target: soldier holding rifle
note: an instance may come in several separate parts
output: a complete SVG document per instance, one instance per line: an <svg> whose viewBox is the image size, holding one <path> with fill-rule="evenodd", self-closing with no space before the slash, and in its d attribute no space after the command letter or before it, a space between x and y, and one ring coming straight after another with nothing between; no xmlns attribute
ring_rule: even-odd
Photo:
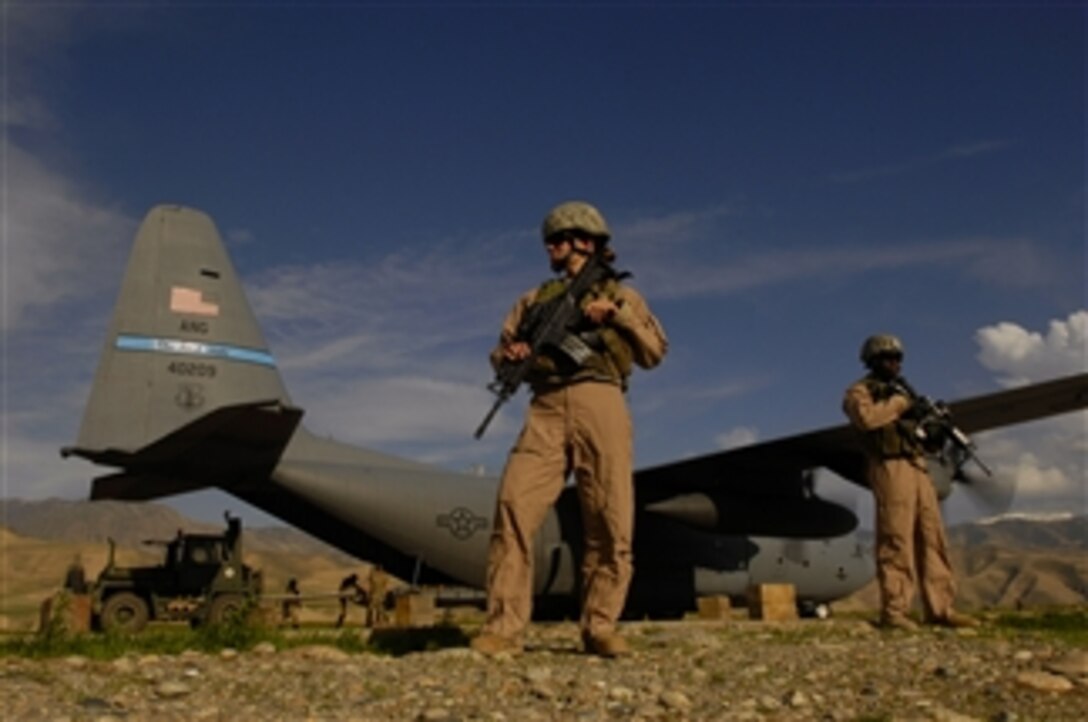
<svg viewBox="0 0 1088 722"><path fill-rule="evenodd" d="M667 351L666 335L641 296L610 268L615 256L609 244L611 233L598 209L578 200L559 205L546 216L541 232L551 269L559 275L520 297L503 323L500 341L490 358L496 370L496 409L525 380L533 393L523 429L509 455L499 489L489 553L487 623L471 646L482 654L517 653L521 648L521 635L531 616L533 539L549 508L555 503L569 475L575 475L585 529L585 550L582 562L582 613L580 623L584 646L589 653L613 658L629 650L616 628L633 572L631 549L633 528L632 429L624 394L633 364L648 369L658 365ZM476 432L482 434L495 409Z"/></svg>
<svg viewBox="0 0 1088 722"><path fill-rule="evenodd" d="M887 628L914 630L918 627L908 616L915 588L916 569L927 623L956 627L977 626L977 621L954 610L955 588L937 496L925 462L926 445L944 442L927 436L928 423L925 419L933 404L915 395L900 375L904 349L897 336L875 335L864 341L860 356L869 373L846 391L843 408L853 425L862 433L868 464L868 481L875 497L877 574L881 597L881 625Z"/></svg>

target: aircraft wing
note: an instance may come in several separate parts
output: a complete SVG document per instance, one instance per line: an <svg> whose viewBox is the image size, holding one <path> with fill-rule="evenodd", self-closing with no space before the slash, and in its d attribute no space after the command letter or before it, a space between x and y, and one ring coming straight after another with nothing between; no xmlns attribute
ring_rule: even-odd
<svg viewBox="0 0 1088 722"><path fill-rule="evenodd" d="M837 426L643 469L635 473L636 490L640 498L650 503L684 493L717 491L744 496L775 496L794 497L804 492L805 470L824 467L857 484L865 487L863 454L858 434L848 423ZM1088 408L1088 372L1059 379L956 401L949 405L956 424L968 434Z"/></svg>
<svg viewBox="0 0 1088 722"><path fill-rule="evenodd" d="M780 493L796 493L796 483L804 470L825 467L861 484L864 465L858 433L848 423L838 426L669 463L636 471L635 477L636 487L642 498L652 499L690 491L709 491L724 486L738 493L761 495Z"/></svg>
<svg viewBox="0 0 1088 722"><path fill-rule="evenodd" d="M965 433L973 433L1088 408L1088 372L955 402L949 404L953 419Z"/></svg>

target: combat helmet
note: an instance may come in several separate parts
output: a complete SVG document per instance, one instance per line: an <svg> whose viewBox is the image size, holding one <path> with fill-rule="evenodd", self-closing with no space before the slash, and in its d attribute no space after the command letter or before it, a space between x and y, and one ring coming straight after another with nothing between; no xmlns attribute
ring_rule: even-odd
<svg viewBox="0 0 1088 722"><path fill-rule="evenodd" d="M542 226L542 237L547 239L560 232L577 230L585 232L597 240L606 241L610 238L611 234L604 217L597 208L590 204L582 201L569 201L561 204L552 209L544 219Z"/></svg>
<svg viewBox="0 0 1088 722"><path fill-rule="evenodd" d="M903 344L896 336L888 334L877 334L867 338L860 349L860 359L867 367L871 367L878 357L885 354L898 354L903 355L904 351Z"/></svg>

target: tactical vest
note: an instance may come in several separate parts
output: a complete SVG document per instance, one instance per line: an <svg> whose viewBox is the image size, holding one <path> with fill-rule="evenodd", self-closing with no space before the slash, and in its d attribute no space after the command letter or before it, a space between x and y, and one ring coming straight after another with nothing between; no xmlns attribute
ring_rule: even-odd
<svg viewBox="0 0 1088 722"><path fill-rule="evenodd" d="M592 380L616 384L626 389L626 382L632 371L633 351L629 342L615 328L606 325L594 326L587 322L585 328L575 329L572 333L589 348L589 353L580 364L576 364L566 355L555 349L546 349L537 358L528 379L532 387L560 386L579 381ZM533 308L553 300L566 290L567 280L557 278L546 281L540 286L526 313L531 313ZM608 298L619 305L619 285L615 279L610 279L594 286L579 302L583 309L592 301L599 298Z"/></svg>
<svg viewBox="0 0 1088 722"><path fill-rule="evenodd" d="M865 446L870 454L882 459L899 458L913 458L921 455L923 451L921 444L914 433L915 422L901 418L891 423L864 433ZM875 403L885 402L895 394L892 385L872 376L868 376L862 381Z"/></svg>

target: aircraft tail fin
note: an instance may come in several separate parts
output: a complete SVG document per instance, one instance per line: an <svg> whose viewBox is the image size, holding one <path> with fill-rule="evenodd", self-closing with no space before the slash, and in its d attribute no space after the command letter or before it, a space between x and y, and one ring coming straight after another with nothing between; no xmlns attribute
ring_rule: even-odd
<svg viewBox="0 0 1088 722"><path fill-rule="evenodd" d="M302 411L292 408L286 390L214 224L205 213L179 206L157 206L148 213L137 233L76 445L61 451L65 455L77 455L98 463L122 467L126 472L96 481L95 498L150 498L209 485L221 486L255 466L266 467L272 454L277 458L296 428ZM146 475L142 490L116 481L116 476ZM152 482L156 476L170 477L171 482Z"/></svg>

